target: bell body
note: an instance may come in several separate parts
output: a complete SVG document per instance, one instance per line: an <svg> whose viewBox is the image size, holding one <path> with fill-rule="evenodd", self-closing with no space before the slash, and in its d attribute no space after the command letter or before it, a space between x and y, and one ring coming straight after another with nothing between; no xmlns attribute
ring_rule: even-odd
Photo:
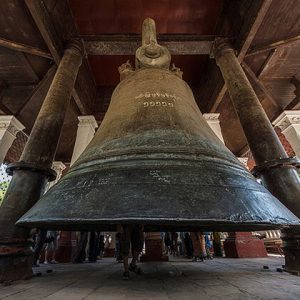
<svg viewBox="0 0 300 300"><path fill-rule="evenodd" d="M73 230L115 230L117 224L135 223L143 224L150 230L172 229L179 230L242 231L276 228L283 224L299 224L299 220L262 186L256 182L254 178L222 143L207 124L196 103L190 88L181 78L167 69L155 68L144 68L133 72L120 82L113 94L109 108L101 125L92 141L62 180L47 192L37 204L19 220L18 224L34 227Z"/></svg>

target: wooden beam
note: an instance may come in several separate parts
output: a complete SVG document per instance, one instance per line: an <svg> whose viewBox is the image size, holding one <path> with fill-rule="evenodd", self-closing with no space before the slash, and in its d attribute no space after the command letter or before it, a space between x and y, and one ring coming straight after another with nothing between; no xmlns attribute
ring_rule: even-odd
<svg viewBox="0 0 300 300"><path fill-rule="evenodd" d="M3 38L0 38L0 46L13 50L18 51L45 58L52 59L52 57L50 53L41 49L27 45L21 43L17 43L13 41L8 40Z"/></svg>
<svg viewBox="0 0 300 300"><path fill-rule="evenodd" d="M33 83L38 83L40 79L38 75L33 67L24 54L25 53L19 52L18 52L17 51L16 56L18 56L22 63L25 68L25 69L28 74L32 79L35 82Z"/></svg>
<svg viewBox="0 0 300 300"><path fill-rule="evenodd" d="M43 38L48 48L56 63L59 64L62 55L63 49L63 45L57 35L49 14L45 5L43 1L39 0L24 0L35 22L37 27Z"/></svg>
<svg viewBox="0 0 300 300"><path fill-rule="evenodd" d="M32 92L22 105L22 106L18 108L17 112L14 114L17 116L21 113L30 101L32 99L35 97L45 97L55 74L57 67L56 65L53 65L47 72L43 78L34 89Z"/></svg>
<svg viewBox="0 0 300 300"><path fill-rule="evenodd" d="M300 41L300 35L298 35L296 36L290 37L286 39L277 41L269 44L265 45L258 46L250 50L246 55L247 57L250 56L256 55L262 53L266 51L269 51L273 49L277 49L279 47L283 47L289 45L291 45Z"/></svg>
<svg viewBox="0 0 300 300"><path fill-rule="evenodd" d="M134 55L136 50L141 44L141 39L140 35L101 35L97 36L81 36L84 40L86 52L90 55ZM208 55L210 54L215 36L186 35L158 35L158 42L162 45L168 48L168 49L172 55Z"/></svg>
<svg viewBox="0 0 300 300"><path fill-rule="evenodd" d="M44 3L44 1L40 0L24 0L44 40L47 45L52 56L57 65L58 65L62 56L64 48L63 46L63 42L58 36L55 29L51 18ZM85 115L90 113L90 109L86 106L83 100L79 95L80 91L76 88L76 84L73 90L72 95L81 113L81 114ZM80 76L80 74L77 75Z"/></svg>
<svg viewBox="0 0 300 300"><path fill-rule="evenodd" d="M299 102L300 104L300 80L298 79L294 76L291 81L291 82L295 87L295 92L294 90L295 96L295 97L284 109L284 110L288 110L299 109L300 107Z"/></svg>
<svg viewBox="0 0 300 300"><path fill-rule="evenodd" d="M269 54L263 63L258 72L257 77L258 78L259 78L263 77L266 71L267 71L270 64L273 59L275 54L276 54L277 49L273 49Z"/></svg>
<svg viewBox="0 0 300 300"><path fill-rule="evenodd" d="M6 115L14 115L12 111L7 108L2 102L1 100L0 102L0 110Z"/></svg>
<svg viewBox="0 0 300 300"><path fill-rule="evenodd" d="M13 115L13 114L2 102L1 95L5 88L7 88L7 85L4 80L0 79L0 110L7 115Z"/></svg>
<svg viewBox="0 0 300 300"><path fill-rule="evenodd" d="M233 1L227 1L227 8L232 5L231 10L231 14L240 8L233 5L239 4L240 5L246 5L247 7L246 14L243 19L243 26L242 26L234 44L238 53L237 55L240 62L244 59L245 55L249 48L264 18L267 13L272 2L272 0L264 0L259 1L243 1L237 2ZM208 99L203 109L205 112L215 112L222 100L225 94L227 89L223 80L222 75L215 63L216 62L210 62L209 67L207 71L206 80L202 82L203 89L206 88L207 90L201 98L204 99ZM228 15L227 18L224 17L222 22L217 26L220 28L227 28L227 34L231 32L238 24L233 23L231 28L228 29ZM225 34L224 32L220 32L221 34Z"/></svg>
<svg viewBox="0 0 300 300"><path fill-rule="evenodd" d="M264 85L256 76L255 74L248 65L244 62L242 62L242 66L246 73L255 84L257 86L262 90L267 98L277 107L278 107L278 104L271 94Z"/></svg>
<svg viewBox="0 0 300 300"><path fill-rule="evenodd" d="M253 40L267 13L271 5L273 0L264 0L261 5L257 13L255 20L252 25L244 41L238 54L238 60L241 62L244 58L247 52L250 47Z"/></svg>

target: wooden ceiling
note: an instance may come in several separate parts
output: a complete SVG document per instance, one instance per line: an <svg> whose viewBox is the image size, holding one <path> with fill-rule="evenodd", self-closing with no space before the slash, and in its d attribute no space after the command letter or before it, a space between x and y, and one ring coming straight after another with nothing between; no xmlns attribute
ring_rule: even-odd
<svg viewBox="0 0 300 300"><path fill-rule="evenodd" d="M219 112L225 144L238 156L247 150L247 144L240 125L231 104L219 69L209 57L210 48L216 35L230 38L237 51L238 56L270 119L276 118L284 108L294 109L299 107L300 85L299 80L300 56L300 2L296 0L213 0L101 0L24 0L2 0L0 4L0 109L3 114L14 114L26 127L26 132L29 133L39 110L65 46L68 40L75 37L81 37L85 42L88 55L79 71L71 105L68 110L56 159L66 162L70 161L76 135L77 116L83 114L94 114L100 123L107 108L113 88L119 81L117 67L127 60L133 61L134 50L139 46L141 25L144 18L151 17L156 21L159 41L166 44L170 49L173 62L182 69L185 79L191 86L198 104L202 112Z"/></svg>
<svg viewBox="0 0 300 300"><path fill-rule="evenodd" d="M78 0L69 0L69 1L80 35L115 34L121 33L126 34L141 34L141 25L144 19L148 17L155 19L158 33L163 34L194 34L207 35L214 34L216 24L220 16L222 7L222 0L216 0L212 1L208 0L154 0L150 1L138 0L106 0L102 1L94 0L88 0L84 1Z"/></svg>

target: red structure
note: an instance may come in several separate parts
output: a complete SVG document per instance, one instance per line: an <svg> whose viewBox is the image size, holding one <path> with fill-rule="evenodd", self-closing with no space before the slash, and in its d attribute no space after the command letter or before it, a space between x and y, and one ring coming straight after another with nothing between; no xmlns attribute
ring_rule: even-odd
<svg viewBox="0 0 300 300"><path fill-rule="evenodd" d="M65 231L61 231L60 236L60 238L58 242L58 248L56 251L55 256L55 260L59 262L64 263L71 262L77 246L76 233L74 232Z"/></svg>
<svg viewBox="0 0 300 300"><path fill-rule="evenodd" d="M163 241L160 235L160 233L148 233L145 240L145 254L141 256L141 260L142 262L153 261L168 261L168 256L164 255L163 252Z"/></svg>
<svg viewBox="0 0 300 300"><path fill-rule="evenodd" d="M267 257L267 252L263 241L253 236L251 232L230 232L228 237L224 243L224 249L226 257L233 258L248 258L263 257Z"/></svg>

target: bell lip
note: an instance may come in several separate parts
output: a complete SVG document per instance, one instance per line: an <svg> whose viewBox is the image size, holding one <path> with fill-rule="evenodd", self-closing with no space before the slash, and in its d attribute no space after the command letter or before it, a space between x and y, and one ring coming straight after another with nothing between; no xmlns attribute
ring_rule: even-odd
<svg viewBox="0 0 300 300"><path fill-rule="evenodd" d="M35 221L29 220L22 220L22 218L16 222L16 226L24 227L46 229L70 230L71 231L80 229L95 230L98 228L113 228L120 224L142 224L146 227L150 228L165 229L176 229L179 231L180 228L186 229L184 231L222 231L226 232L235 231L243 232L252 231L284 229L291 228L300 229L300 222L296 220L292 223L280 223L268 221L260 222L262 221L235 221L211 219L175 219L171 220L136 218L131 218L122 219L124 218L108 219L68 219L70 220L62 219L40 220ZM106 230L109 231L117 231L115 230Z"/></svg>

